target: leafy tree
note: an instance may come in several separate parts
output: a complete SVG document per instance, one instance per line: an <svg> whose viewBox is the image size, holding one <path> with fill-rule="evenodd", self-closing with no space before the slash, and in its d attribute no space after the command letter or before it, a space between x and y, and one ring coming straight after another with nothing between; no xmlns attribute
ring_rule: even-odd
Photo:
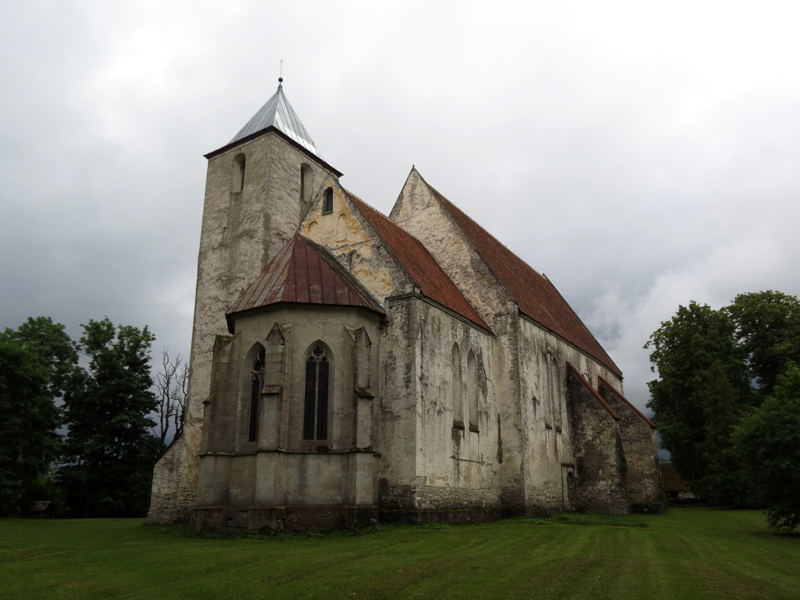
<svg viewBox="0 0 800 600"><path fill-rule="evenodd" d="M730 394L730 399L749 395L744 349L735 340L735 324L729 314L692 302L687 307L680 306L677 313L670 321L662 322L661 327L653 333L645 348L652 349L651 361L658 370L658 379L648 382L652 398L647 406L654 411L663 446L670 451L676 470L695 488L707 474L712 455L707 437L709 433L707 423L710 407L724 401L721 395ZM731 386L732 392L726 388L724 382ZM718 435L713 443L719 443Z"/></svg>
<svg viewBox="0 0 800 600"><path fill-rule="evenodd" d="M153 464L164 445L150 431L155 424L147 415L156 410L156 400L151 390L153 383L149 373L150 346L154 338L146 327L115 326L107 318L101 321L91 321L86 325L78 346L90 359L89 370L78 369L71 378L64 397L66 420L69 428L64 443L63 462L58 477L64 488L67 503L74 514L80 516L137 516L145 514L148 507Z"/></svg>
<svg viewBox="0 0 800 600"><path fill-rule="evenodd" d="M0 336L0 516L23 513L27 510L28 492L39 477L47 472L59 449L59 440L56 432L59 422L59 413L48 390L49 374L47 365L38 353Z"/></svg>
<svg viewBox="0 0 800 600"><path fill-rule="evenodd" d="M0 514L25 513L29 505L35 498L36 493L43 491L38 482L45 476L59 452L60 439L56 432L60 424L60 412L52 398L61 396L66 383L77 364L77 353L73 342L65 332L63 325L55 323L48 317L30 318L16 330L8 329L0 333Z"/></svg>
<svg viewBox="0 0 800 600"><path fill-rule="evenodd" d="M742 414L743 406L739 398L739 393L728 380L719 362L715 361L705 373L705 381L698 393L698 400L702 406L704 423L703 430L703 441L696 445L696 458L701 467L699 476L693 483L693 489L703 497L715 504L730 504L741 507L751 506L754 502L747 477L744 474L734 446L733 437L734 430Z"/></svg>
<svg viewBox="0 0 800 600"><path fill-rule="evenodd" d="M29 317L17 330L7 329L0 334L0 338L13 342L20 346L31 350L40 356L49 373L48 380L46 386L48 393L53 397L58 398L62 396L65 387L76 367L78 362L77 350L74 342L65 331L64 324L54 323L50 317L41 317L33 318Z"/></svg>
<svg viewBox="0 0 800 600"><path fill-rule="evenodd" d="M769 397L758 407L744 417L736 430L735 439L744 466L767 505L767 519L769 524L776 528L792 530L800 524L800 445L800 369L795 362L790 362L784 375L778 378L773 395Z"/></svg>
<svg viewBox="0 0 800 600"><path fill-rule="evenodd" d="M730 306L726 309L737 325L737 336L748 356L750 375L758 382L760 399L772 395L778 378L785 370L788 361L800 362L800 302L796 297L773 291L764 291L738 295Z"/></svg>

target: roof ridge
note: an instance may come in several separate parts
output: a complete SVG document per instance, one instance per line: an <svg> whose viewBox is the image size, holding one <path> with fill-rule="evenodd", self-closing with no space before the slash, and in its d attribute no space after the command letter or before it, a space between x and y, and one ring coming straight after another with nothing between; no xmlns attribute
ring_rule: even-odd
<svg viewBox="0 0 800 600"><path fill-rule="evenodd" d="M451 201L448 199L425 180L420 173L420 177L423 181L440 200L445 202L459 212L467 219L482 230L499 244L507 251L519 260L524 263L532 270L539 275L549 280L545 274L541 273L533 267L528 264L524 259L508 248L508 246L502 242L500 240L467 214Z"/></svg>
<svg viewBox="0 0 800 600"><path fill-rule="evenodd" d="M451 219L502 286L516 302L519 312L568 341L580 350L603 364L612 372L621 377L622 373L602 346L550 280L531 266L434 188L417 172L421 180Z"/></svg>

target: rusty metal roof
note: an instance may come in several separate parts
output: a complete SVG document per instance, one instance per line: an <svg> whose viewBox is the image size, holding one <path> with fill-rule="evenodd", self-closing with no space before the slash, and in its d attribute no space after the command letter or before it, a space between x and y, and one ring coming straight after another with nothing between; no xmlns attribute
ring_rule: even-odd
<svg viewBox="0 0 800 600"><path fill-rule="evenodd" d="M563 338L606 366L615 374L622 377L621 371L558 291L546 277L536 271L511 251L426 182L428 187L467 238L475 250L483 259L517 303L520 312Z"/></svg>
<svg viewBox="0 0 800 600"><path fill-rule="evenodd" d="M436 261L424 245L416 238L350 192L346 192L353 203L397 260L424 296L452 311L490 332L493 331Z"/></svg>
<svg viewBox="0 0 800 600"><path fill-rule="evenodd" d="M232 315L245 311L282 302L362 307L380 314L384 314L384 308L345 267L325 248L297 234L286 244L264 269L259 277L250 285L227 311L229 330L233 331Z"/></svg>
<svg viewBox="0 0 800 600"><path fill-rule="evenodd" d="M274 127L286 135L291 139L318 157L322 158L318 153L313 141L283 92L282 84L279 84L277 91L233 138L225 147L269 127Z"/></svg>

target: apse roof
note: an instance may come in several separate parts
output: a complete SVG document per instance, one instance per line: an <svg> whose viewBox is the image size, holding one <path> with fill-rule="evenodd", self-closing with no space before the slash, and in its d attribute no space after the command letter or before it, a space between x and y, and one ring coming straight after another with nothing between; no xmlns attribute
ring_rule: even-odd
<svg viewBox="0 0 800 600"><path fill-rule="evenodd" d="M283 92L282 84L279 84L276 92L234 137L229 143L228 146L253 134L272 126L286 135L291 139L318 157L322 158L318 153L313 141Z"/></svg>
<svg viewBox="0 0 800 600"><path fill-rule="evenodd" d="M544 276L532 268L426 182L428 187L467 238L475 250L485 261L517 303L520 312L549 329L603 364L618 376L623 376L617 366L551 282Z"/></svg>
<svg viewBox="0 0 800 600"><path fill-rule="evenodd" d="M286 244L264 269L259 277L250 285L227 311L229 327L232 331L231 316L237 313L282 302L362 307L384 315L384 308L343 265L326 249L310 240L297 234Z"/></svg>
<svg viewBox="0 0 800 600"><path fill-rule="evenodd" d="M419 288L422 295L450 310L490 332L492 330L441 267L422 243L379 212L351 193L346 193L373 229L397 259L402 267Z"/></svg>

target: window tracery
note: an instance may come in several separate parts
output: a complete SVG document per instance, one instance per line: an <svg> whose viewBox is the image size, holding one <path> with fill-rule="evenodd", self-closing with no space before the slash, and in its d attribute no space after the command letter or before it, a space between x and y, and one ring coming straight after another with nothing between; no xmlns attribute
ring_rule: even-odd
<svg viewBox="0 0 800 600"><path fill-rule="evenodd" d="M330 367L330 360L327 352L322 345L316 344L306 360L306 374L303 435L304 440L327 440Z"/></svg>

